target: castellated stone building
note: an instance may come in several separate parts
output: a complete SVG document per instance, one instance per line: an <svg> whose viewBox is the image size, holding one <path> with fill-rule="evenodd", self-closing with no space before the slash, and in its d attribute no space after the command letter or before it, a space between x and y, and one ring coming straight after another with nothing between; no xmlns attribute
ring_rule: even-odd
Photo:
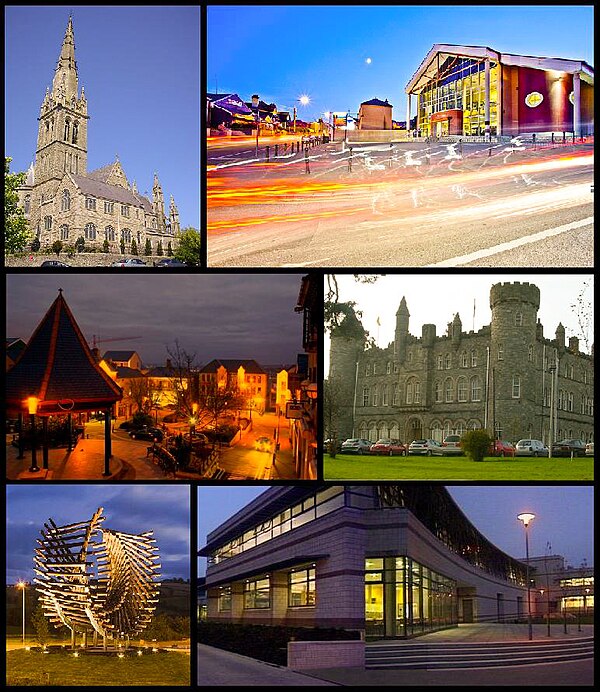
<svg viewBox="0 0 600 692"><path fill-rule="evenodd" d="M420 338L409 333L409 309L403 297L396 314L395 339L385 348L367 346L366 333L355 314L351 311L331 334L329 381L337 412L337 439L359 437L375 441L381 438L398 439L405 443L422 437L441 441L447 434L461 434L469 429L482 428L514 443L523 438L540 439L548 445L552 429L554 441L571 437L593 442L593 355L582 353L577 336L565 343L565 328L559 323L553 339L545 337L537 315L540 304L540 291L534 284L516 282L494 284L490 290L491 323L477 331L464 332L457 313L443 335L437 335L435 324L423 324ZM550 426L551 410L554 414L554 428Z"/></svg>
<svg viewBox="0 0 600 692"><path fill-rule="evenodd" d="M72 18L69 18L51 89L47 89L41 106L35 162L28 170L26 182L19 190L19 198L31 230L45 247L60 239L64 244L74 244L79 237L83 237L87 246L103 249L104 241L108 241L109 252L120 252L123 245L126 253L130 251L134 239L141 255L148 239L153 255L160 241L165 252L169 243L175 249L180 227L178 211L172 196L167 218L162 188L155 173L151 200L139 193L135 182L130 184L119 161L90 172L87 171L87 131L89 116L84 88L79 89Z"/></svg>

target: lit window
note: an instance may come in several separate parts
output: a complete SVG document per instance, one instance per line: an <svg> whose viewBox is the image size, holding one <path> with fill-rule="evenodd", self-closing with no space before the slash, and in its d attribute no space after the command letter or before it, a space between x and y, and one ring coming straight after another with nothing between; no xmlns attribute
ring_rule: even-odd
<svg viewBox="0 0 600 692"><path fill-rule="evenodd" d="M232 603L231 587L223 587L219 589L218 602L218 608L219 612L226 612L231 611Z"/></svg>
<svg viewBox="0 0 600 692"><path fill-rule="evenodd" d="M315 567L310 567L293 571L288 574L288 607L315 606Z"/></svg>
<svg viewBox="0 0 600 692"><path fill-rule="evenodd" d="M265 578L251 581L247 581L244 586L244 609L266 609L270 608L270 581L269 576Z"/></svg>

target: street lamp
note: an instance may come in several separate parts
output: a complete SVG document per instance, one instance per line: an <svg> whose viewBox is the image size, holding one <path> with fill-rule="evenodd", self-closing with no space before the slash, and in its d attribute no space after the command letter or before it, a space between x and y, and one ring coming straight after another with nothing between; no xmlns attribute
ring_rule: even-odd
<svg viewBox="0 0 600 692"><path fill-rule="evenodd" d="M20 580L17 584L17 588L20 588L22 591L22 640L24 646L25 644L25 596L26 582Z"/></svg>
<svg viewBox="0 0 600 692"><path fill-rule="evenodd" d="M39 468L37 465L37 458L35 421L39 400L36 396L31 396L27 398L28 412L30 416L32 435L32 453L31 466L29 470L31 473L39 472Z"/></svg>
<svg viewBox="0 0 600 692"><path fill-rule="evenodd" d="M528 529L530 523L535 517L535 515L531 513L522 513L516 517L517 519L523 522L525 531L526 553L527 569L526 571L527 587L528 623L528 636L529 640L532 640L532 631L531 608L531 589L529 567Z"/></svg>

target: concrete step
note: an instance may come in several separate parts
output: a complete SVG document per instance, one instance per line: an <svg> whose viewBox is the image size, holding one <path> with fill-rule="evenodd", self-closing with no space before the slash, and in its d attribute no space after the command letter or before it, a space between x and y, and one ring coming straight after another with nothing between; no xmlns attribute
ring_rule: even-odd
<svg viewBox="0 0 600 692"><path fill-rule="evenodd" d="M579 638L571 640L558 640L553 642L539 641L541 642L455 643L442 642L425 644L409 642L404 644L369 645L366 649L366 667L371 669L379 668L426 669L440 669L473 668L540 664L594 658L594 638Z"/></svg>

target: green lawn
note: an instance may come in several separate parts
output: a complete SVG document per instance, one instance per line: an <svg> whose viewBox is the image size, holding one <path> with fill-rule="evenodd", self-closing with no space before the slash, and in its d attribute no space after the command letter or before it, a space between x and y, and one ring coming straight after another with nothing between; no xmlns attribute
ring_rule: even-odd
<svg viewBox="0 0 600 692"><path fill-rule="evenodd" d="M92 656L83 655L77 658L64 654L45 654L20 649L7 652L6 658L7 668L7 686L102 686L190 686L190 656L186 653L171 653L119 659L114 657Z"/></svg>
<svg viewBox="0 0 600 692"><path fill-rule="evenodd" d="M323 462L324 480L431 480L450 481L467 480L488 481L492 480L547 481L569 481L594 480L593 458L580 458L576 459L556 458L547 459L523 457L515 458L504 458L488 457L482 462L475 462L465 457L428 457L424 456L390 457L347 455L337 455L335 460L325 453Z"/></svg>

